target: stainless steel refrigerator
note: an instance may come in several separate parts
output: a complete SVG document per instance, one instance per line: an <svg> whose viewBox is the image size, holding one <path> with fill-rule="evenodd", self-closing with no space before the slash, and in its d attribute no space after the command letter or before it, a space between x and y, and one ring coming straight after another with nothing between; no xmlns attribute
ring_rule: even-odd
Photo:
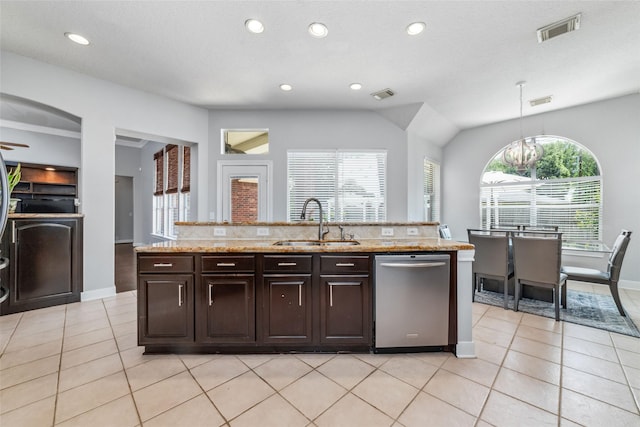
<svg viewBox="0 0 640 427"><path fill-rule="evenodd" d="M1 153L0 154L0 240L4 233L7 222L9 206L9 200L10 196L9 191L7 171L5 163ZM0 303L4 302L9 296L9 287L2 281L2 277L7 276L0 272ZM2 254L0 250L0 270L6 269L9 263L8 254Z"/></svg>

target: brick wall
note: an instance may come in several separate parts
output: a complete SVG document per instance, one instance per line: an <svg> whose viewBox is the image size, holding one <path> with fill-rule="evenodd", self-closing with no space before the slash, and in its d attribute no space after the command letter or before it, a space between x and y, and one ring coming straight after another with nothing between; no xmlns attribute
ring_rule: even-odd
<svg viewBox="0 0 640 427"><path fill-rule="evenodd" d="M241 179L232 179L231 185L232 199L232 203L231 222L246 222L257 221L258 217L258 183L245 181Z"/></svg>

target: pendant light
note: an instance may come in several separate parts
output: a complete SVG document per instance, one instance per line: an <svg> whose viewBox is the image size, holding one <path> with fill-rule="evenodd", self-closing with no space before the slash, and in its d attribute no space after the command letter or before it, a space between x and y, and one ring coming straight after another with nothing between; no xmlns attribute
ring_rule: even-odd
<svg viewBox="0 0 640 427"><path fill-rule="evenodd" d="M537 143L535 137L525 138L523 134L523 104L522 95L523 87L527 82L521 81L515 84L519 87L520 93L520 139L511 143L503 152L503 161L508 165L517 168L520 172L531 167L543 156L544 151L542 145Z"/></svg>

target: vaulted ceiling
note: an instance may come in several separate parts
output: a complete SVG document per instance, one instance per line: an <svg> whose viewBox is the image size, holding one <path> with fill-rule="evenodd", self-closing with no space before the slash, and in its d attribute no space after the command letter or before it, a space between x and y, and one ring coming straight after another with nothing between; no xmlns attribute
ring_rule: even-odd
<svg viewBox="0 0 640 427"><path fill-rule="evenodd" d="M459 130L513 118L519 115L518 81L526 79L524 101L551 95L553 102L535 107L525 104L524 115L569 107L640 91L640 2L632 1L308 1L6 1L0 2L0 47L5 50L100 78L202 107L214 109L374 109L404 127L416 116L436 127ZM581 17L580 29L539 44L536 29L579 13ZM327 38L312 38L306 30L311 22L323 22L329 30ZM250 18L260 19L266 29L260 34L248 33L244 22ZM63 36L65 32L79 33L91 40L88 46L75 45ZM410 37L404 29L416 20L427 24L423 33ZM390 87L395 96L378 101L369 94ZM278 86L285 82L294 89L284 93ZM361 91L350 90L350 83L362 83Z"/></svg>

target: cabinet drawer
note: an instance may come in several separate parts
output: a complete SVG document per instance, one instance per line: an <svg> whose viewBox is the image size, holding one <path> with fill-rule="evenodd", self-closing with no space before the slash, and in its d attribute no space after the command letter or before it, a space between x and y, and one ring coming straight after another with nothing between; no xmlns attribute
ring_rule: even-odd
<svg viewBox="0 0 640 427"><path fill-rule="evenodd" d="M255 269L255 256L251 255L241 256L235 256L202 256L202 272L231 272L235 273L242 272L253 272Z"/></svg>
<svg viewBox="0 0 640 427"><path fill-rule="evenodd" d="M320 258L320 274L344 274L365 273L369 273L369 256L342 256L322 255Z"/></svg>
<svg viewBox="0 0 640 427"><path fill-rule="evenodd" d="M138 259L138 263L139 273L158 273L162 272L177 273L189 273L194 271L194 256L145 256L141 255Z"/></svg>
<svg viewBox="0 0 640 427"><path fill-rule="evenodd" d="M264 255L264 271L273 273L286 272L311 272L312 266L312 255L289 255L285 256L277 255Z"/></svg>

